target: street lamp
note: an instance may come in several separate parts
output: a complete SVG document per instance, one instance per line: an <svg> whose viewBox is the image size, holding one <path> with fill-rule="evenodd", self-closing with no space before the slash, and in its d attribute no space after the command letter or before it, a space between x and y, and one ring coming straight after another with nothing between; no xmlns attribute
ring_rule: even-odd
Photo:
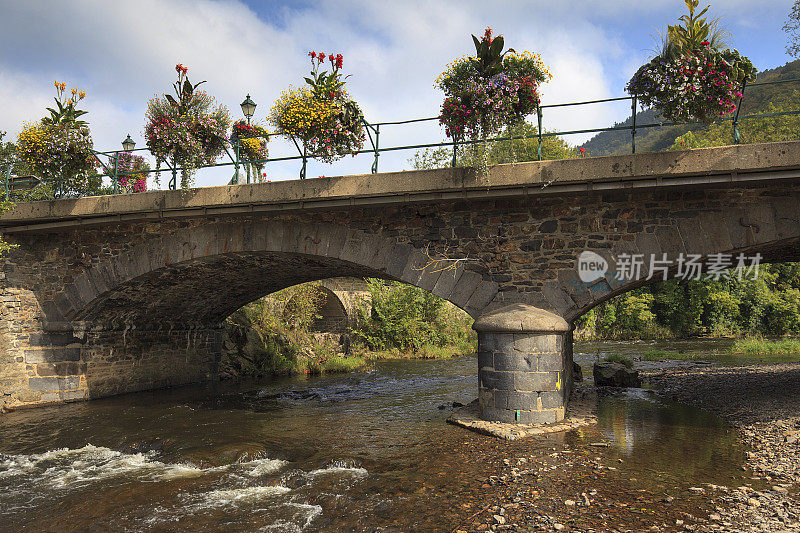
<svg viewBox="0 0 800 533"><path fill-rule="evenodd" d="M133 151L135 146L135 141L130 137L129 133L126 138L121 143L124 151L129 152Z"/></svg>
<svg viewBox="0 0 800 533"><path fill-rule="evenodd" d="M247 119L249 126L251 117L254 115L255 109L257 105L254 101L252 101L249 94L247 94L246 98L240 105L243 113Z"/></svg>

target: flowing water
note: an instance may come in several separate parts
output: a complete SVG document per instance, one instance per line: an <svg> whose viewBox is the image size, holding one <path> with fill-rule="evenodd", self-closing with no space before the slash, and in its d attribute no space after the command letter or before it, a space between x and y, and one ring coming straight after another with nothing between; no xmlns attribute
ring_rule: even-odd
<svg viewBox="0 0 800 533"><path fill-rule="evenodd" d="M717 418L693 408L667 403L642 390L600 399L598 428L510 443L474 434L445 423L454 402L467 403L476 396L476 360L472 356L451 359L383 362L367 373L188 387L176 390L149 392L56 407L17 411L0 417L0 531L371 531L378 527L427 531L451 531L465 516L458 503L481 498L481 483L503 457L517 453L543 453L557 443L584 447L601 437L612 443L611 453L624 459L625 477L637 476L668 492L701 483L737 483L743 456L733 433ZM578 344L576 360L591 361L594 345L583 354Z"/></svg>

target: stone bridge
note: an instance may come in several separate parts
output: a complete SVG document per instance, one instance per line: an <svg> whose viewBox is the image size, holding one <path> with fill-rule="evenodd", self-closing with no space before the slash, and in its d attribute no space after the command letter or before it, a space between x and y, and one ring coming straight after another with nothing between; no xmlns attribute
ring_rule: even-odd
<svg viewBox="0 0 800 533"><path fill-rule="evenodd" d="M589 286L578 278L576 257L588 249L607 259L611 271L621 254L761 253L765 261L798 260L800 229L800 142L788 142L687 151L498 165L486 177L464 168L354 176L24 203L0 218L4 237L18 245L4 260L2 279L0 389L6 406L33 405L90 398L215 379L222 323L232 311L264 295L301 282L337 277L373 277L403 281L433 292L475 316L479 339L479 398L486 419L539 423L562 419L571 383L572 321L602 301L648 282L646 266L636 279L617 283L609 273Z"/></svg>

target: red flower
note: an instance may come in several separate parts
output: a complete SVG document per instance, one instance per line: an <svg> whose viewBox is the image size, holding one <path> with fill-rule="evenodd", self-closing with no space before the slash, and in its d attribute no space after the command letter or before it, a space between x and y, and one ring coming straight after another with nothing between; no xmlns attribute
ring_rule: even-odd
<svg viewBox="0 0 800 533"><path fill-rule="evenodd" d="M584 154L586 150L585 149L584 147L580 147L580 153L583 154Z"/></svg>
<svg viewBox="0 0 800 533"><path fill-rule="evenodd" d="M488 41L490 44L492 40L492 32L491 28L487 27L484 34L484 40Z"/></svg>
<svg viewBox="0 0 800 533"><path fill-rule="evenodd" d="M343 58L342 54L337 54L336 59L336 68L341 70L343 62Z"/></svg>
<svg viewBox="0 0 800 533"><path fill-rule="evenodd" d="M318 54L319 61L322 62L325 60L326 56L327 55L323 53L319 53L321 54Z"/></svg>
<svg viewBox="0 0 800 533"><path fill-rule="evenodd" d="M706 40L701 43L704 46L710 46L710 42Z"/></svg>
<svg viewBox="0 0 800 533"><path fill-rule="evenodd" d="M307 54L314 59L316 58L316 52L312 51Z"/></svg>

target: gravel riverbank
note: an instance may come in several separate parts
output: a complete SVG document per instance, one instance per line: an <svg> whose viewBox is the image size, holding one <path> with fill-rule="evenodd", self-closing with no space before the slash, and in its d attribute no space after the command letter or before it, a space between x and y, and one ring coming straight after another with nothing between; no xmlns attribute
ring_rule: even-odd
<svg viewBox="0 0 800 533"><path fill-rule="evenodd" d="M708 492L716 512L710 514L710 523L701 529L711 531L800 531L800 499L798 493L800 478L800 364L776 364L770 365L727 367L700 367L651 373L646 376L650 384L672 399L697 406L720 415L738 429L743 440L752 449L748 454L746 467L753 472L754 487L714 487Z"/></svg>
<svg viewBox="0 0 800 533"><path fill-rule="evenodd" d="M647 372L642 377L663 396L719 415L736 428L730 439L743 441L750 450L734 467L739 473L720 483L706 474L686 474L681 468L681 451L677 452L673 463L632 468L596 426L565 433L562 439L550 438L550 451L507 448L506 459L493 467L495 473L484 480L484 506L452 531L579 531L583 532L698 531L752 532L771 531L800 531L798 492L800 474L800 364L780 364L759 366L721 367L700 365ZM534 437L529 442L546 443Z"/></svg>

